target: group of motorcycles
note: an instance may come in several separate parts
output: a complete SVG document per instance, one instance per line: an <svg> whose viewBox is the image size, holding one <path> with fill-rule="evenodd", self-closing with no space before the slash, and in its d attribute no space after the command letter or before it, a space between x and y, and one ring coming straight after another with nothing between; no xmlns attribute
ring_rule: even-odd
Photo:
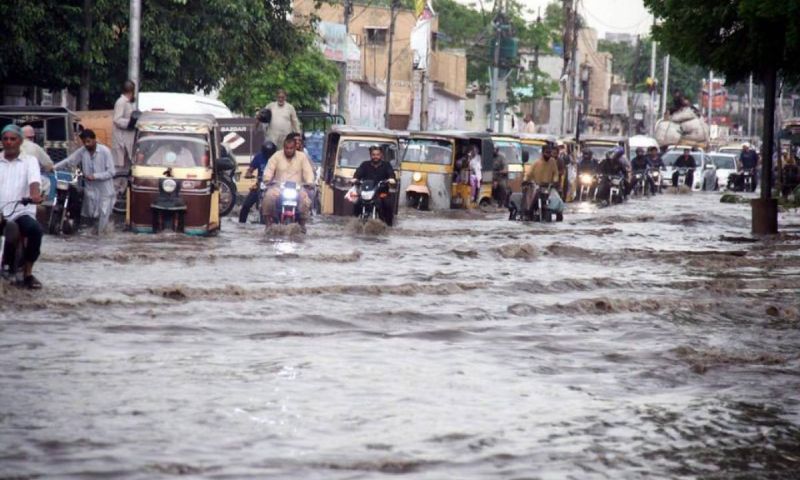
<svg viewBox="0 0 800 480"><path fill-rule="evenodd" d="M631 176L629 183L624 175L612 175L583 173L578 176L577 189L575 195L575 201L580 202L588 201L610 205L623 203L629 194L634 197L646 197L662 192L663 173L660 169L649 168L643 171L634 172ZM679 184L685 184L687 175L689 169L678 169ZM604 188L599 188L604 185L608 188L607 195Z"/></svg>

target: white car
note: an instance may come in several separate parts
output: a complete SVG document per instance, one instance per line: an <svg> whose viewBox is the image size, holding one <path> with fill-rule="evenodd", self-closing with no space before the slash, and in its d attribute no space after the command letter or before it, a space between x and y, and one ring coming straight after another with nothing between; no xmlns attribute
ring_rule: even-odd
<svg viewBox="0 0 800 480"><path fill-rule="evenodd" d="M712 152L708 155L716 168L716 177L719 188L726 188L728 184L729 176L737 171L736 165L737 161L737 155L730 153Z"/></svg>
<svg viewBox="0 0 800 480"><path fill-rule="evenodd" d="M692 190L698 191L703 189L704 178L707 170L715 170L716 168L708 156L701 151L693 151L691 154L695 161L696 167L694 172ZM661 158L665 168L662 172L662 187L672 187L672 177L675 170L674 165L677 159L683 155L683 150L672 149L666 152Z"/></svg>

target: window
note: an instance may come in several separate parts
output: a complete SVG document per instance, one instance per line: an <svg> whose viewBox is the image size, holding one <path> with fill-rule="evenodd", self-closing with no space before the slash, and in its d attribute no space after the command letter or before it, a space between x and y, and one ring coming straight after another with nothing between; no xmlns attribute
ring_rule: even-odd
<svg viewBox="0 0 800 480"><path fill-rule="evenodd" d="M372 46L382 46L387 44L387 28L383 27L365 27L367 45Z"/></svg>

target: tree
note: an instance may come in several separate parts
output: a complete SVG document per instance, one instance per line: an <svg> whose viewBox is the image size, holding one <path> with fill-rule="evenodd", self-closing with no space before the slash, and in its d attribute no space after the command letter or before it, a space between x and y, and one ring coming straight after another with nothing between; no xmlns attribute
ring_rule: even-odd
<svg viewBox="0 0 800 480"><path fill-rule="evenodd" d="M225 77L242 74L252 68L258 68L275 55L288 55L306 45L298 39L302 32L286 18L291 9L290 0L148 0L143 2L141 27L142 89L187 92L198 90L208 91L219 86ZM68 88L74 92L78 90L83 63L88 62L91 66L93 89L93 108L109 106L118 93L119 87L127 75L129 7L129 0L94 0L92 7L93 27L91 32L83 32L84 0L4 0L0 5L0 28L8 35L0 59L0 84L33 85L50 88ZM83 51L82 40L86 34L91 35L90 52Z"/></svg>
<svg viewBox="0 0 800 480"><path fill-rule="evenodd" d="M742 81L751 74L763 83L765 96L763 164L761 201L753 204L754 213L753 230L758 233L772 233L777 230L777 206L771 198L776 83L779 75L786 81L796 84L800 76L800 22L796 21L800 14L800 3L796 0L730 0L723 2L715 0L696 0L690 3L673 0L644 0L645 5L649 8L659 22L653 29L655 37L672 53L685 61L709 67L724 74L729 81Z"/></svg>
<svg viewBox="0 0 800 480"><path fill-rule="evenodd" d="M276 90L283 87L291 104L298 110L309 110L318 111L323 100L335 90L339 76L339 70L335 64L326 59L315 46L309 45L306 51L288 59L280 58L268 63L261 69L230 78L226 82L221 91L220 97L232 110L251 115L274 99Z"/></svg>

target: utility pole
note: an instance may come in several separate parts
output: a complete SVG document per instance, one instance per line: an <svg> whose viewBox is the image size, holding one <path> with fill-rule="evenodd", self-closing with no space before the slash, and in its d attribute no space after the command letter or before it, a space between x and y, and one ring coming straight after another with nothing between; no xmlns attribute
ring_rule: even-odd
<svg viewBox="0 0 800 480"><path fill-rule="evenodd" d="M639 36L637 34L636 38L635 55L631 73L631 83L629 87L628 102L629 107L628 118L628 136L632 136L632 131L634 116L633 108L634 104L633 100L633 96L635 92L636 78L636 73L638 69L640 58L641 44Z"/></svg>
<svg viewBox="0 0 800 480"><path fill-rule="evenodd" d="M390 20L388 54L387 69L385 112L385 127L390 129L390 111L392 64L392 57L396 18L399 5L399 0L392 0L390 12Z"/></svg>
<svg viewBox="0 0 800 480"><path fill-rule="evenodd" d="M711 128L713 116L713 70L709 71L708 96L708 106L707 104L708 112L707 110L708 116L708 123L709 129Z"/></svg>
<svg viewBox="0 0 800 480"><path fill-rule="evenodd" d="M579 31L582 26L578 23L577 2L573 5L572 16L572 50L571 59L572 63L570 71L572 76L571 81L573 88L571 98L570 112L573 112L574 117L571 123L577 125L577 118L579 115L579 103L577 100L580 95L580 68L578 56L578 41Z"/></svg>
<svg viewBox="0 0 800 480"><path fill-rule="evenodd" d="M749 78L748 104L747 123L747 136L752 137L753 133L752 124L753 102L753 78L752 73Z"/></svg>
<svg viewBox="0 0 800 480"><path fill-rule="evenodd" d="M344 57L342 64L340 66L340 77L338 87L338 95L337 99L338 109L337 113L345 118L345 122L348 123L349 112L348 111L348 92L347 63L348 59L347 56L349 44L349 22L352 16L353 10L353 0L344 0L344 5L343 20L345 32Z"/></svg>
<svg viewBox="0 0 800 480"><path fill-rule="evenodd" d="M539 64L539 47L538 42L534 48L534 61L533 84L532 93L533 91L533 102L532 113L533 121L537 123L537 97L536 99L537 91L538 74ZM536 20L537 26L537 31L541 26L541 7L539 7Z"/></svg>
<svg viewBox="0 0 800 480"><path fill-rule="evenodd" d="M501 48L502 34L501 24L502 24L501 16L503 12L503 0L497 0L495 7L495 15L493 21L493 26L495 30L493 54L492 65L490 69L490 108L489 129L494 132L503 129L500 125L498 129L497 121L499 77L500 49Z"/></svg>
<svg viewBox="0 0 800 480"><path fill-rule="evenodd" d="M573 15L572 0L562 0L562 7L565 20L563 38L563 61L562 74L560 80L562 88L562 115L560 131L562 134L566 133L567 113L568 109L567 100L568 89L570 84L569 77L570 54L572 50L570 43L573 36L570 28L574 25L572 18Z"/></svg>
<svg viewBox="0 0 800 480"><path fill-rule="evenodd" d="M651 136L653 135L655 130L656 106L655 102L656 90L655 86L656 66L656 58L657 46L655 41L651 39L651 50L650 73L651 81L654 83L650 93L650 102L648 116L649 124L648 128Z"/></svg>
<svg viewBox="0 0 800 480"><path fill-rule="evenodd" d="M662 118L666 115L667 107L668 88L669 78L670 55L666 55L664 59L663 78L662 100L661 113Z"/></svg>
<svg viewBox="0 0 800 480"><path fill-rule="evenodd" d="M138 93L140 89L140 35L141 13L141 0L130 0L129 48L129 54L128 77L134 84L135 88L135 101L134 108L138 107L138 101L139 97Z"/></svg>

